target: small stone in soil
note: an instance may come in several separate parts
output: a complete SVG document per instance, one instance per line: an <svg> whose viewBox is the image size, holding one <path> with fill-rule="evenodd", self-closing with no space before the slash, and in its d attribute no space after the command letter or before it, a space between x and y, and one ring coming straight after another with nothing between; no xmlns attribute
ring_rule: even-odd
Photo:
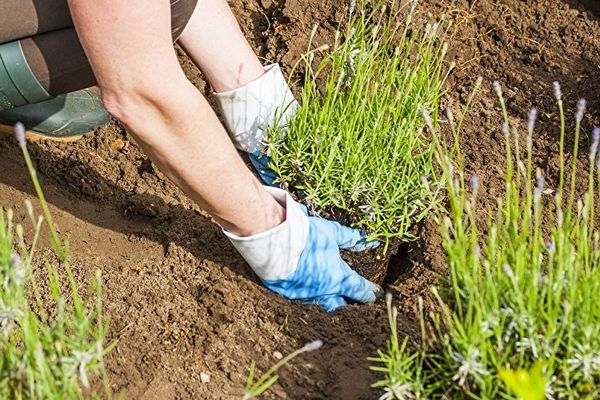
<svg viewBox="0 0 600 400"><path fill-rule="evenodd" d="M200 376L201 382L205 384L210 382L210 375L208 373L202 372L201 371Z"/></svg>

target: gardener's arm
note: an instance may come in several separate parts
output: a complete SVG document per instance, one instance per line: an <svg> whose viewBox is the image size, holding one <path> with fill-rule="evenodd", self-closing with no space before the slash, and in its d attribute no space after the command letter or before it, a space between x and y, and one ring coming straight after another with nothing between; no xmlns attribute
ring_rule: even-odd
<svg viewBox="0 0 600 400"><path fill-rule="evenodd" d="M103 100L108 111L122 122L160 169L208 212L227 230L241 236L246 236L265 231L281 223L284 219L285 210L268 194L245 166L220 123L205 99L183 74L172 45L168 1L122 0L70 0L69 3L76 28L102 92Z"/></svg>
<svg viewBox="0 0 600 400"><path fill-rule="evenodd" d="M69 0L74 23L102 91L103 100L109 112L125 124L140 144L160 168L218 221L231 241L266 286L286 297L321 304L329 311L345 304L344 297L363 302L373 301L382 289L358 275L340 258L339 249L363 250L377 245L366 241L359 231L342 226L338 223L308 216L304 208L281 189L264 189L245 166L220 123L203 97L185 77L179 65L170 41L169 1L123 0Z"/></svg>

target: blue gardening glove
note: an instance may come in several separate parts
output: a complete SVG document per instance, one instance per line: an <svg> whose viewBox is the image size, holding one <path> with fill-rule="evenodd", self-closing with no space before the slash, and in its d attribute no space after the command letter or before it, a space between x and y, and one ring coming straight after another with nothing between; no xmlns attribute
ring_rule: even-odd
<svg viewBox="0 0 600 400"><path fill-rule="evenodd" d="M260 177L264 184L273 187L280 187L275 182L277 175L269 166L270 161L270 157L264 154L259 151L255 151L255 152L247 154L251 163Z"/></svg>
<svg viewBox="0 0 600 400"><path fill-rule="evenodd" d="M265 184L272 186L278 186L273 182L277 176L268 166L270 158L263 153L267 139L267 128L276 125L284 131L288 122L296 112L298 105L278 64L273 64L265 67L265 74L256 79L242 86L226 92L214 93L230 137L236 148L247 153L252 164Z"/></svg>
<svg viewBox="0 0 600 400"><path fill-rule="evenodd" d="M358 230L345 227L336 222L308 216L305 208L295 201L284 191L280 189L264 187L286 210L286 221L271 230L249 237L239 237L225 231L232 243L267 287L285 297L323 306L326 311L332 311L346 304L345 298L360 302L372 302L383 293L382 288L357 274L341 259L339 250L363 251L378 246L378 242L368 241Z"/></svg>

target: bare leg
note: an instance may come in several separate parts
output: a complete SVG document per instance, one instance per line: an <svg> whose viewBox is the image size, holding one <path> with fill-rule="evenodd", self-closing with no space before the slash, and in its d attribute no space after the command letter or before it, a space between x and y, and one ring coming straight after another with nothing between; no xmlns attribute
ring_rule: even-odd
<svg viewBox="0 0 600 400"><path fill-rule="evenodd" d="M215 91L222 92L237 88L261 76L264 70L260 61L248 43L228 5L225 0L200 0L188 24L180 37L179 42L194 62L204 73Z"/></svg>

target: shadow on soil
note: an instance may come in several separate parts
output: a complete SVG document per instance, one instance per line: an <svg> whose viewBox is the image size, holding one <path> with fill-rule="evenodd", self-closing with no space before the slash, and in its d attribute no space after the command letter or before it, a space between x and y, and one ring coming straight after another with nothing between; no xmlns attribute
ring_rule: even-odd
<svg viewBox="0 0 600 400"><path fill-rule="evenodd" d="M199 260L206 259L229 268L236 274L261 286L260 282L222 234L221 229L197 211L178 204L169 204L159 196L145 193L139 194L129 193L101 176L96 170L80 160L58 156L44 149L44 145L30 143L29 147L39 171L48 202L54 206L91 224L128 235L145 238L162 245L167 258L171 242L183 248ZM388 335L388 328L384 301L365 306L351 306L333 314L327 314L315 306L310 307L286 301L275 295L257 295L255 309L269 320L284 320L287 338L300 345L318 338L323 339L327 345L325 351L307 355L280 380L281 388L293 399L300 393L310 393L327 398L336 398L339 393L341 398L356 399L369 398L369 386L379 377L368 370L367 358L376 354L376 350L384 346ZM0 182L35 198L35 193L24 165L20 151L11 138L0 139L0 171ZM411 272L405 267L408 259L405 254L398 257L397 266L387 279L391 281ZM418 332L416 322L408 319L400 322L399 331L411 336ZM203 286L197 288L198 314L203 315ZM270 351L292 351L275 343ZM246 360L240 360L239 372L244 373L247 367ZM255 357L256 349L248 349L249 357ZM214 318L213 326L225 323ZM76 170L80 180L69 174ZM235 313L234 309L218 311ZM137 288L131 288L131 294L135 293Z"/></svg>
<svg viewBox="0 0 600 400"><path fill-rule="evenodd" d="M590 11L591 13L597 17L600 17L600 2L597 0L568 0L568 2L576 7L579 5L581 5L586 9Z"/></svg>
<svg viewBox="0 0 600 400"><path fill-rule="evenodd" d="M185 248L197 258L210 260L222 264L231 265L234 258L233 267L236 273L257 282L258 280L244 264L243 260L223 236L222 245L215 246L215 238L222 236L220 228L197 211L177 205L170 205L158 196L146 193L127 193L113 183L105 179L92 168L77 160L58 156L47 152L37 144L29 143L29 149L42 175L42 180L52 180L41 185L46 188L45 193L49 203L89 223L118 232L144 237L165 246L165 253L170 242ZM4 138L0 143L2 150L0 182L13 187L34 197L35 193L23 164L21 153L17 146L12 143L13 138ZM98 204L122 212L123 218L119 221L107 219ZM86 179L76 183L67 175L74 170ZM86 212L80 205L81 201L96 205L93 212Z"/></svg>

